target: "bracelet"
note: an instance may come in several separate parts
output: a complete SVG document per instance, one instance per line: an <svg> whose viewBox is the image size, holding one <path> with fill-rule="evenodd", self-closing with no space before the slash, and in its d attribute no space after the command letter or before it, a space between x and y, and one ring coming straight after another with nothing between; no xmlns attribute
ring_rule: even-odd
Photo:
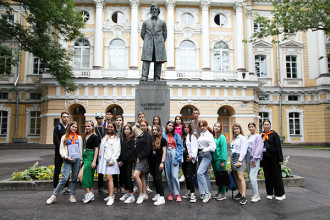
<svg viewBox="0 0 330 220"><path fill-rule="evenodd" d="M160 163L164 163L164 161L163 161Z"/></svg>

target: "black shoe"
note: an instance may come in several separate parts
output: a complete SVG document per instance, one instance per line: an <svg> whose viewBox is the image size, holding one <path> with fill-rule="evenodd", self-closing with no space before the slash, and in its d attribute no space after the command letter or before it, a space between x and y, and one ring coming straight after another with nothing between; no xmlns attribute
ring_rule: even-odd
<svg viewBox="0 0 330 220"><path fill-rule="evenodd" d="M246 197L244 197L242 196L239 201L240 206L241 205L245 205L247 202L247 201Z"/></svg>
<svg viewBox="0 0 330 220"><path fill-rule="evenodd" d="M242 196L239 192L233 199L237 201L241 199Z"/></svg>
<svg viewBox="0 0 330 220"><path fill-rule="evenodd" d="M139 80L142 81L147 81L149 79L147 77L143 77Z"/></svg>

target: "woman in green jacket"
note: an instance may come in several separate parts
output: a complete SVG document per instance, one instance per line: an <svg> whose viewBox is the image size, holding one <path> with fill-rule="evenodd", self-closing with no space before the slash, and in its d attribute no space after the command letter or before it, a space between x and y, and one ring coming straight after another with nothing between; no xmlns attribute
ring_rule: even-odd
<svg viewBox="0 0 330 220"><path fill-rule="evenodd" d="M216 146L216 150L212 154L212 165L214 173L219 170L226 170L227 158L227 145L226 138L222 132L222 125L219 123L215 123L213 129L213 135L215 140ZM226 186L219 187L218 185L218 193L214 196L218 201L227 199L226 198L226 194L225 196L226 190Z"/></svg>

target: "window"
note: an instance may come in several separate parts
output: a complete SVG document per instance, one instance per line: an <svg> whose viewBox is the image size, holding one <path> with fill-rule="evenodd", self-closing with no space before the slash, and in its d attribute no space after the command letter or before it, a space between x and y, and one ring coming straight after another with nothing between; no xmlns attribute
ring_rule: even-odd
<svg viewBox="0 0 330 220"><path fill-rule="evenodd" d="M0 99L8 99L8 93L6 92L1 92L0 95Z"/></svg>
<svg viewBox="0 0 330 220"><path fill-rule="evenodd" d="M11 72L12 56L11 51L3 51L1 52L0 53L0 74L10 74Z"/></svg>
<svg viewBox="0 0 330 220"><path fill-rule="evenodd" d="M7 133L7 126L8 116L8 112L6 111L0 111L0 126L1 124L0 131L0 135L6 135Z"/></svg>
<svg viewBox="0 0 330 220"><path fill-rule="evenodd" d="M226 16L222 14L217 14L214 18L214 22L218 25L222 27L226 24L227 20Z"/></svg>
<svg viewBox="0 0 330 220"><path fill-rule="evenodd" d="M183 24L183 25L187 26L191 26L192 25L194 21L194 17L190 14L188 13L184 13L183 15L182 13L181 20Z"/></svg>
<svg viewBox="0 0 330 220"><path fill-rule="evenodd" d="M299 119L300 113L295 112L291 112L290 114L289 112L289 123L290 135L300 135L300 117Z"/></svg>
<svg viewBox="0 0 330 220"><path fill-rule="evenodd" d="M288 101L298 101L299 100L299 96L297 95L289 95L288 97Z"/></svg>
<svg viewBox="0 0 330 220"><path fill-rule="evenodd" d="M124 14L121 12L117 11L113 13L112 16L112 21L115 23L120 24L124 22L125 18Z"/></svg>
<svg viewBox="0 0 330 220"><path fill-rule="evenodd" d="M73 64L75 68L89 68L90 64L90 45L89 41L83 38L76 40L74 47L74 62Z"/></svg>
<svg viewBox="0 0 330 220"><path fill-rule="evenodd" d="M265 100L269 100L269 95L258 95L258 99L262 101Z"/></svg>
<svg viewBox="0 0 330 220"><path fill-rule="evenodd" d="M29 135L40 135L40 121L41 123L40 112L38 111L33 111L31 112L30 113L30 124Z"/></svg>
<svg viewBox="0 0 330 220"><path fill-rule="evenodd" d="M255 72L258 77L267 77L267 59L266 61L267 56L265 55L256 55L255 58Z"/></svg>
<svg viewBox="0 0 330 220"><path fill-rule="evenodd" d="M229 49L228 45L224 42L217 42L214 47L214 68L216 71L223 70L229 70Z"/></svg>
<svg viewBox="0 0 330 220"><path fill-rule="evenodd" d="M2 14L1 15L2 19L7 21L8 24L13 25L14 23L14 15Z"/></svg>
<svg viewBox="0 0 330 220"><path fill-rule="evenodd" d="M89 12L88 12L84 10L82 10L81 13L83 21L86 22L88 21L90 17Z"/></svg>
<svg viewBox="0 0 330 220"><path fill-rule="evenodd" d="M269 119L269 113L267 112L259 112L260 119L259 120L259 132L262 133L263 131L263 122L265 119Z"/></svg>
<svg viewBox="0 0 330 220"><path fill-rule="evenodd" d="M110 42L110 52L109 50L110 58L110 69L123 69L126 67L125 64L125 57L126 59L125 52L125 43L123 40L117 39L115 39Z"/></svg>
<svg viewBox="0 0 330 220"><path fill-rule="evenodd" d="M290 56L286 56L286 70L287 78L297 78L297 58L296 56L288 55Z"/></svg>
<svg viewBox="0 0 330 220"><path fill-rule="evenodd" d="M194 43L190 41L186 40L181 42L179 48L180 48L179 57L179 69L182 70L195 70L196 66L196 62L195 47Z"/></svg>
<svg viewBox="0 0 330 220"><path fill-rule="evenodd" d="M263 28L263 24L261 24L254 22L254 32L261 32L262 31L264 27Z"/></svg>
<svg viewBox="0 0 330 220"><path fill-rule="evenodd" d="M44 63L42 57L41 59L36 57L34 57L33 68L33 74L44 74L42 73L46 72L46 68L44 67Z"/></svg>
<svg viewBox="0 0 330 220"><path fill-rule="evenodd" d="M40 100L41 98L41 93L31 93L31 97L29 98L34 99Z"/></svg>
<svg viewBox="0 0 330 220"><path fill-rule="evenodd" d="M180 113L182 116L183 122L185 123L189 123L192 119L193 121L193 108L190 106L185 106L187 107L183 107L180 112Z"/></svg>

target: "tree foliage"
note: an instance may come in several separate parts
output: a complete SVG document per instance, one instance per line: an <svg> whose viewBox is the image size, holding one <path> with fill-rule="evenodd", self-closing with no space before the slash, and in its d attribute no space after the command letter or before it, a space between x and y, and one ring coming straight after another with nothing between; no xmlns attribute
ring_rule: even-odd
<svg viewBox="0 0 330 220"><path fill-rule="evenodd" d="M61 86L65 87L67 91L72 91L77 88L72 79L73 76L72 69L69 65L69 60L71 56L66 49L61 46L59 42L59 38L64 41L70 41L82 36L80 30L84 25L80 12L75 8L73 0L16 0L9 2L4 0L0 0L0 8L4 8L8 15L16 13L23 18L28 23L20 22L10 22L4 17L0 17L0 51L9 50L8 42L16 41L20 43L23 50L31 53L42 60L49 73L54 76ZM21 10L14 12L14 5L18 6Z"/></svg>
<svg viewBox="0 0 330 220"><path fill-rule="evenodd" d="M263 28L259 32L255 32L249 40L254 43L258 39L260 39L269 36L283 34L285 40L288 34L293 33L300 31L306 31L310 29L314 31L319 30L323 30L328 34L330 30L330 1L328 0L275 0L273 2L274 10L272 11L273 15L272 19L267 18L263 16L257 15L257 17L254 21L260 24Z"/></svg>

